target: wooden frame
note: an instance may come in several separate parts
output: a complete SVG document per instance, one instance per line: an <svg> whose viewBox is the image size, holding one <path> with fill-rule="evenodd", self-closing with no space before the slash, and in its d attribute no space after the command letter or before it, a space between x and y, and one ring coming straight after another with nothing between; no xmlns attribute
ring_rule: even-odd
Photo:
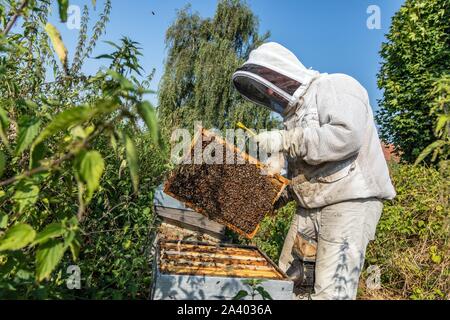
<svg viewBox="0 0 450 320"><path fill-rule="evenodd" d="M189 241L158 241L154 258L153 269L155 277L151 289L151 299L198 300L232 300L240 290L250 291L249 287L245 282L249 280L263 280L257 285L264 288L274 300L292 300L293 283L279 267L258 248L254 246L221 244L215 245L201 242ZM196 253L208 257L201 260L212 265L229 260L230 265L234 265L234 260L247 258L252 261L245 261L249 268L246 272L228 272L219 268L203 269L202 272L196 272L195 268L164 268L164 261L160 256L168 255L163 252L166 248L173 256L174 260L179 261L179 255ZM268 277L266 268L255 268L255 264L264 265L271 268L276 277ZM263 300L262 296L258 294L253 297L249 295L246 299ZM180 246L179 252L176 246Z"/></svg>
<svg viewBox="0 0 450 320"><path fill-rule="evenodd" d="M265 170L269 173L267 176L271 183L280 190L272 202L273 205L279 198L284 190L291 181L276 173L272 173L268 170L266 165L261 162L240 149L221 138L209 130L203 128L201 131L196 134L190 145L190 153L182 160L185 160L193 154L195 146L198 140L204 136L209 139L213 138L218 142L234 153L240 155L243 159L251 164L254 164L258 169ZM164 192L169 195L185 204L188 207L208 217L207 212L201 208L190 202L183 199L170 191L170 186L175 178L175 174L171 174L164 185ZM223 221L219 221L230 229L251 240L256 234L259 228L259 223L257 226L251 233L247 233L230 223Z"/></svg>

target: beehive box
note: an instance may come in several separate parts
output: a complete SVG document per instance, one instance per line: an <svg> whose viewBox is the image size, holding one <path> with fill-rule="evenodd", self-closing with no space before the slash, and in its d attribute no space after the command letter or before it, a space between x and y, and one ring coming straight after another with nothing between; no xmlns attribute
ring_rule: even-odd
<svg viewBox="0 0 450 320"><path fill-rule="evenodd" d="M152 298L156 300L168 299L179 300L224 300L233 299L241 289L249 293L247 299L261 299L263 298L258 292L254 297L250 296L254 289L246 283L250 280L262 280L257 286L263 287L273 300L292 300L293 284L281 270L263 253L257 247L229 245L222 244L218 245L191 242L159 241L154 266L154 278L152 290Z"/></svg>
<svg viewBox="0 0 450 320"><path fill-rule="evenodd" d="M211 132L204 129L193 140L191 144L191 152L190 156L192 161L195 151L196 144L201 143L201 150L210 149L218 145L222 150L223 164L181 164L171 173L164 187L164 192L182 202L187 206L211 219L224 225L250 239L254 237L261 221L265 216L273 211L273 205L281 194L285 187L289 184L289 180L275 173L271 173L264 164ZM237 163L229 164L225 162L226 157L233 157Z"/></svg>
<svg viewBox="0 0 450 320"><path fill-rule="evenodd" d="M212 241L216 243L224 239L225 227L217 222L209 220L207 217L194 211L170 196L164 193L161 185L155 190L154 199L154 211L162 221L159 231L160 235L164 238L172 240L194 240L208 242Z"/></svg>

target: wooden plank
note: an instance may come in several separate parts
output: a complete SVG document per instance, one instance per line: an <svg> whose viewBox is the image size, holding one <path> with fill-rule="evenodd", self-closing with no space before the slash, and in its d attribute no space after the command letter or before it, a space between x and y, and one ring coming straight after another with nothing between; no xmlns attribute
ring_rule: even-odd
<svg viewBox="0 0 450 320"><path fill-rule="evenodd" d="M191 252L175 251L164 251L161 253L163 256L167 256L174 257L173 260L177 257L184 257L188 256L193 258L204 259L230 259L234 260L255 261L267 261L263 257L247 256L238 255L234 254L206 253Z"/></svg>
<svg viewBox="0 0 450 320"><path fill-rule="evenodd" d="M225 244L221 244L213 245L215 244L187 241L160 241L158 244L158 257L162 257L166 251L170 254L184 254L188 256L190 255L193 259L206 257L211 258L215 258L230 257L234 259L246 259L260 261L264 260L278 272L286 277L283 271L263 252L258 248L254 246Z"/></svg>
<svg viewBox="0 0 450 320"><path fill-rule="evenodd" d="M227 257L223 258L219 257L212 257L209 256L205 257L198 257L199 261L203 263L215 264L220 263L227 265L235 265L239 264L248 265L269 266L266 260L257 258L249 258L235 257L231 258ZM168 255L168 257L164 251L164 253L161 258L161 264L166 263L170 263L176 260L176 263L185 264L184 260L185 261L193 261L196 257L189 256L183 255Z"/></svg>
<svg viewBox="0 0 450 320"><path fill-rule="evenodd" d="M203 245L187 244L181 242L177 243L162 243L160 248L164 250L171 250L179 252L187 252L210 253L219 254L217 253L226 254L231 254L245 256L258 257L262 257L260 253L256 250L234 247L226 247L211 245Z"/></svg>
<svg viewBox="0 0 450 320"><path fill-rule="evenodd" d="M184 224L201 231L203 230L211 232L215 234L225 234L225 227L222 225L205 217L205 216L193 211L181 210L182 209L159 207L155 207L155 210L158 215L163 218L172 221L176 221L180 223L180 224Z"/></svg>
<svg viewBox="0 0 450 320"><path fill-rule="evenodd" d="M198 267L180 266L167 266L160 269L162 273L187 274L185 275L202 275L219 276L238 277L254 279L260 278L267 279L283 279L282 275L277 272L265 270L248 270L244 269L222 268L206 267L202 268Z"/></svg>
<svg viewBox="0 0 450 320"><path fill-rule="evenodd" d="M161 270L171 267L189 267L202 269L205 268L211 268L233 270L246 270L250 271L257 270L263 270L268 271L275 272L274 268L266 263L245 263L245 261L239 261L234 263L230 263L230 261L222 261L218 260L214 261L199 261L184 259L180 259L176 261L172 260L168 260L162 259L161 264Z"/></svg>

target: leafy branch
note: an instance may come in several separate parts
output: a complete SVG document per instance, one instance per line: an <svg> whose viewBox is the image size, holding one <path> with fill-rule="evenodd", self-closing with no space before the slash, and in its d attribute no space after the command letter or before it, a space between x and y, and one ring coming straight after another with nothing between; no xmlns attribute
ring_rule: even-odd
<svg viewBox="0 0 450 320"><path fill-rule="evenodd" d="M29 2L29 0L23 0L21 4L19 6L15 11L15 13L9 21L6 26L2 33L4 36L8 35L8 34L16 22L18 18L22 15Z"/></svg>

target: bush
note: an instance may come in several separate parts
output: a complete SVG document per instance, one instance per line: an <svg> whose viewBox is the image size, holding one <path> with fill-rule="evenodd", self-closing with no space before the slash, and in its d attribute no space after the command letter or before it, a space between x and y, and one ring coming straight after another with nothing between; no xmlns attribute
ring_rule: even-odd
<svg viewBox="0 0 450 320"><path fill-rule="evenodd" d="M391 170L394 184L398 195L393 201L385 202L384 210L377 229L377 238L369 245L366 256L366 265L378 265L381 269L381 290L371 291L364 287L364 281L360 281L362 288L362 297L367 298L381 297L386 298L417 299L450 299L450 248L449 237L450 231L448 198L449 190L449 181L446 175L434 169L421 166L403 165L393 164ZM363 275L363 280L368 275Z"/></svg>
<svg viewBox="0 0 450 320"><path fill-rule="evenodd" d="M274 261L277 262L282 250L286 235L289 230L293 216L296 210L296 202L291 202L279 210L278 211L276 216L269 216L264 219L260 225L260 229L251 243L257 246Z"/></svg>
<svg viewBox="0 0 450 320"><path fill-rule="evenodd" d="M127 169L121 164L124 160L119 154L110 154L103 179L101 188L94 198L87 218L81 225L83 232L84 246L77 263L80 268L82 281L80 290L64 290L64 297L100 299L148 299L152 277L152 263L153 259L152 244L156 229L156 217L153 211L153 190L161 183L162 177L166 169L167 155L152 143L151 137L146 133L135 137L136 147L139 153L140 175L140 193L133 193L131 178ZM67 266L63 266L64 274Z"/></svg>
<svg viewBox="0 0 450 320"><path fill-rule="evenodd" d="M364 271L361 278L359 298L366 299L450 299L450 244L449 240L450 228L448 199L449 189L449 179L445 174L429 167L398 164L391 164L391 174L398 196L392 201L385 202L382 216L378 225L376 239L368 245L366 257L366 268L370 265L378 265L381 270L381 290L370 290L365 285L365 280L371 275ZM252 242L277 262L295 210L295 203L292 202L278 212L275 217L268 217L264 220L258 233Z"/></svg>

